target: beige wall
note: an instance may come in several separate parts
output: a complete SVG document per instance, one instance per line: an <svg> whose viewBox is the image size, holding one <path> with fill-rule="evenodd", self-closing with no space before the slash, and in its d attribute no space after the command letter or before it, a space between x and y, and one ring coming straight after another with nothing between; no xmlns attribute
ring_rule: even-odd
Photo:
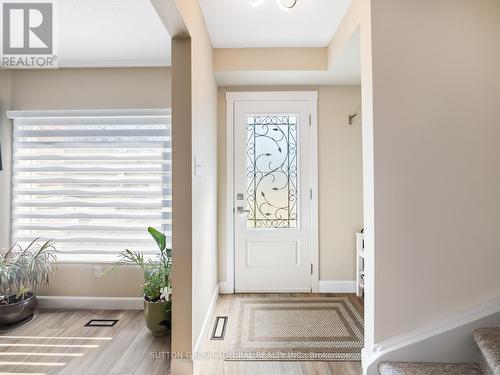
<svg viewBox="0 0 500 375"><path fill-rule="evenodd" d="M214 71L316 71L324 71L328 70L328 63L327 48L219 48L214 50Z"/></svg>
<svg viewBox="0 0 500 375"><path fill-rule="evenodd" d="M104 69L70 69L13 71L14 85L12 95L12 109L22 110L31 109L99 109L122 108L169 108L171 103L170 86L170 68L108 68Z"/></svg>
<svg viewBox="0 0 500 375"><path fill-rule="evenodd" d="M183 0L178 2L179 8L189 30L191 40L192 128L192 153L191 164L196 159L201 166L198 175L192 177L192 343L193 347L201 331L203 322L208 311L213 293L217 285L217 86L214 78L213 67L213 50L198 1L194 0Z"/></svg>
<svg viewBox="0 0 500 375"><path fill-rule="evenodd" d="M192 73L191 60L191 39L174 37L172 41L172 90L175 94L172 99L172 136L175 140L172 145L173 169L172 202L173 220L173 257L172 280L175 296L172 308L173 329L172 340L172 351L183 353L192 351L192 295L193 291L192 222L192 160L192 92L191 77ZM182 374L192 372L192 362L184 359L180 370L176 360L172 360L172 372Z"/></svg>
<svg viewBox="0 0 500 375"><path fill-rule="evenodd" d="M355 261L355 244L354 233L360 231L363 225L363 195L361 136L361 95L359 87L321 87L319 91L318 112L319 207L320 269L320 280L356 280ZM354 121L352 126L348 125L348 115L358 112L358 116Z"/></svg>
<svg viewBox="0 0 500 375"><path fill-rule="evenodd" d="M367 123L367 127L373 126L375 227L371 228L374 239L374 342L380 341L421 327L500 296L498 277L500 254L497 236L500 230L500 125L500 73L500 2L496 0L446 0L424 1L376 0L371 3L371 24L373 84L373 124Z"/></svg>
<svg viewBox="0 0 500 375"><path fill-rule="evenodd" d="M0 118L4 171L0 172L0 224L1 246L6 246L9 241L11 215L10 210L10 163L11 121L5 118L5 110L50 109L98 109L121 108L169 108L171 103L170 86L170 68L132 68L130 69L76 69L0 71L0 104L2 113ZM59 264L57 271L52 279L50 288L40 290L38 294L80 296L102 296L133 297L141 295L142 274L135 268L125 268L100 279L95 278L93 264ZM5 94L11 91L11 99Z"/></svg>
<svg viewBox="0 0 500 375"><path fill-rule="evenodd" d="M321 86L319 87L242 87L220 88L218 105L219 139L218 161L219 165L219 276L220 281L226 280L225 267L227 245L225 233L227 220L226 213L226 119L226 104L225 93L229 91L275 91L298 90L315 90L319 91L318 110L319 203L320 267L320 280L334 280L338 281L355 280L355 246L354 233L362 228L363 223L362 196L361 122L359 116L352 126L348 126L348 115L354 113L361 115L361 98L360 87L338 86Z"/></svg>
<svg viewBox="0 0 500 375"><path fill-rule="evenodd" d="M94 277L94 264L58 264L57 269L50 281L49 287L44 287L37 291L38 295L51 296L69 296L114 297L140 297L142 293L143 276L137 267L131 266L125 266L100 278ZM103 271L107 269L111 265L101 265Z"/></svg>

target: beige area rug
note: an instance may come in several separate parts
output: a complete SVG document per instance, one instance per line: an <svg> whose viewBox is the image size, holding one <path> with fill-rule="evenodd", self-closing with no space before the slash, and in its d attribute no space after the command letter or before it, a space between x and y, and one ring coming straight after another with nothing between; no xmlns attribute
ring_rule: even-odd
<svg viewBox="0 0 500 375"><path fill-rule="evenodd" d="M290 361L297 360L304 361L308 360L319 361L360 361L364 338L363 328L364 324L360 307L354 297L344 296L336 297L285 297L263 298L241 298L237 304L238 312L238 322L232 322L235 327L226 339L226 360L269 360Z"/></svg>

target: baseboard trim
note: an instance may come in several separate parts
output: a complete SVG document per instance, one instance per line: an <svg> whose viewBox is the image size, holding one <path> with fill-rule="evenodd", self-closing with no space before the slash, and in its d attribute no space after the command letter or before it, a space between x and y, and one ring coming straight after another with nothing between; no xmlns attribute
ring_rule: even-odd
<svg viewBox="0 0 500 375"><path fill-rule="evenodd" d="M143 297L85 297L63 296L37 296L39 304L38 305L40 309L73 309L90 310L94 309L99 310L143 310Z"/></svg>
<svg viewBox="0 0 500 375"><path fill-rule="evenodd" d="M434 323L425 327L382 341L374 346L374 352L379 352L392 350L409 345L451 330L470 323L496 313L500 312L500 298L482 304Z"/></svg>
<svg viewBox="0 0 500 375"><path fill-rule="evenodd" d="M220 294L234 294L234 284L227 281L222 281L224 282L219 282L219 290Z"/></svg>
<svg viewBox="0 0 500 375"><path fill-rule="evenodd" d="M319 293L356 293L356 281L346 280L319 280Z"/></svg>
<svg viewBox="0 0 500 375"><path fill-rule="evenodd" d="M217 284L213 292L210 304L206 313L200 333L195 344L193 352L195 353L199 352L199 350L205 337L209 335L210 324L213 320L214 315L219 295L220 286Z"/></svg>
<svg viewBox="0 0 500 375"><path fill-rule="evenodd" d="M172 358L171 363L171 374L180 375L191 375L196 374L194 367L194 363L192 359L174 358Z"/></svg>

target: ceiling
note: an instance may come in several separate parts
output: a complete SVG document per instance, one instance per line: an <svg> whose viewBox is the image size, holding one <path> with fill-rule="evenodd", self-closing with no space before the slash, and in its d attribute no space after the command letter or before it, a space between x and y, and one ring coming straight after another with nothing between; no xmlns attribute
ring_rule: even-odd
<svg viewBox="0 0 500 375"><path fill-rule="evenodd" d="M59 67L142 67L171 66L170 36L149 0L59 0L56 13ZM292 10L287 11L278 6L277 0L199 0L202 7L214 48L277 47L323 47L328 45L339 26L352 0L298 0L297 6ZM224 71L215 73L218 85L303 84L359 84L360 77L359 56L359 34L355 33L352 39L345 47L342 55L336 58L333 68L328 71L293 72L289 71L267 72ZM260 6L251 6L256 2L260 2Z"/></svg>
<svg viewBox="0 0 500 375"><path fill-rule="evenodd" d="M115 67L154 66L170 66L171 55L170 42L170 37L158 15L152 5L150 0L64 0L57 3L56 15L58 30L56 35L58 42L59 67Z"/></svg>
<svg viewBox="0 0 500 375"><path fill-rule="evenodd" d="M280 0L199 0L214 48L284 47L323 47L327 46L340 24L352 0L298 0L296 6L290 10L285 10L276 3ZM261 4L256 6L251 4Z"/></svg>

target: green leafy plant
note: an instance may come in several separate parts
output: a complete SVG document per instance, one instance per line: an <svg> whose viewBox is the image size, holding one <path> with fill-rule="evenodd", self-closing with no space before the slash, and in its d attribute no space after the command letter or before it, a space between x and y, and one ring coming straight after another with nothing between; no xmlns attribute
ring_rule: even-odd
<svg viewBox="0 0 500 375"><path fill-rule="evenodd" d="M48 285L50 276L55 270L56 261L54 241L50 240L42 243L38 238L34 240L24 249L20 246L16 244L5 252L0 252L0 304L8 304L21 301L33 294L35 294L38 287Z"/></svg>
<svg viewBox="0 0 500 375"><path fill-rule="evenodd" d="M149 226L148 231L157 244L160 251L158 256L154 259L146 258L142 252L132 251L127 249L120 253L121 260L111 270L122 265L137 265L142 269L144 276L144 285L143 283L144 298L149 302L170 301L172 288L171 282L172 250L167 247L167 240L165 234Z"/></svg>
<svg viewBox="0 0 500 375"><path fill-rule="evenodd" d="M145 301L152 303L158 302L164 304L164 313L160 320L155 323L165 327L167 332L171 330L172 312L172 288L171 279L172 257L172 250L167 247L166 235L152 227L148 227L148 231L156 243L160 251L157 257L153 259L145 257L142 252L134 251L127 249L120 253L121 260L105 273L107 273L114 270L122 265L134 265L138 266L142 269L144 276L143 292ZM155 329L148 326L151 330ZM149 317L146 317L147 322Z"/></svg>

